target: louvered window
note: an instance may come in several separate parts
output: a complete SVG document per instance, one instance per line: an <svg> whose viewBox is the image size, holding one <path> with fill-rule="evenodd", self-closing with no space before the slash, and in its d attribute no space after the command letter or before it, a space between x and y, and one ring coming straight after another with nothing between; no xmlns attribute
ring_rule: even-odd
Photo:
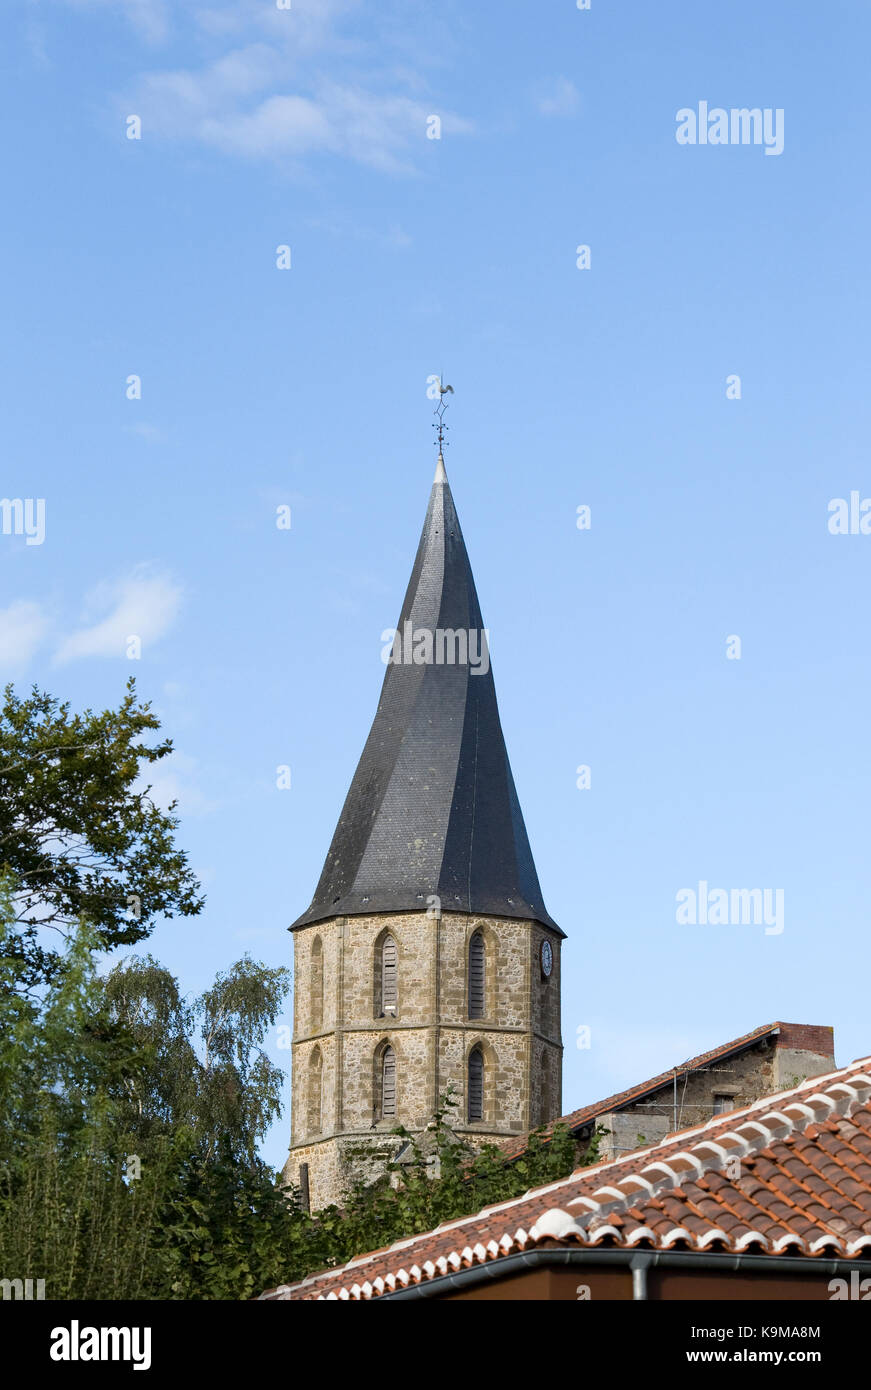
<svg viewBox="0 0 871 1390"><path fill-rule="evenodd" d="M383 1014L396 1014L397 1008L397 978L398 956L396 943L390 935L383 940L382 950L381 973L381 987L382 1009Z"/></svg>
<svg viewBox="0 0 871 1390"><path fill-rule="evenodd" d="M481 1051L476 1047L470 1054L468 1062L468 1122L483 1121L484 1105L484 1063Z"/></svg>
<svg viewBox="0 0 871 1390"><path fill-rule="evenodd" d="M551 1096L551 1073L550 1056L544 1051L541 1055L540 1072L540 1124L546 1124L553 1119Z"/></svg>
<svg viewBox="0 0 871 1390"><path fill-rule="evenodd" d="M381 1094L380 1119L394 1118L396 1114L396 1057L393 1049L388 1044L383 1051L381 1061Z"/></svg>
<svg viewBox="0 0 871 1390"><path fill-rule="evenodd" d="M321 939L318 935L313 941L311 959L310 998L310 1018L311 1032L315 1033L321 1031L323 1020L323 948Z"/></svg>
<svg viewBox="0 0 871 1390"><path fill-rule="evenodd" d="M483 936L480 932L476 932L471 939L469 947L469 1018L480 1018L484 1016L485 990L485 948Z"/></svg>
<svg viewBox="0 0 871 1390"><path fill-rule="evenodd" d="M315 1135L320 1134L322 1130L322 1101L323 1063L320 1049L316 1047L310 1056L309 1063L307 1108L307 1124L309 1135Z"/></svg>
<svg viewBox="0 0 871 1390"><path fill-rule="evenodd" d="M299 1207L304 1212L309 1213L311 1208L309 1172L309 1165L306 1163L301 1163L299 1169L299 1197L298 1201Z"/></svg>

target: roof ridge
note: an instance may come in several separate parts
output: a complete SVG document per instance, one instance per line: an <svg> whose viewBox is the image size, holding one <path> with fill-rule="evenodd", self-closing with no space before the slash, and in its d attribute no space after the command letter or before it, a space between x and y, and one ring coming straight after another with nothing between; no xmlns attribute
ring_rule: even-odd
<svg viewBox="0 0 871 1390"><path fill-rule="evenodd" d="M740 1159L760 1152L778 1138L788 1138L835 1115L847 1116L871 1095L871 1055L822 1076L813 1077L786 1091L773 1093L725 1116L715 1116L701 1125L668 1137L655 1145L588 1168L575 1169L568 1177L529 1190L520 1196L370 1252L357 1256L342 1266L311 1275L296 1284L282 1287L282 1292L309 1287L362 1266L393 1251L408 1251L438 1232L470 1226L489 1215L505 1212L574 1183L633 1164L649 1155L666 1152L672 1162L683 1159L685 1164L678 1173L667 1163L655 1162L629 1173L609 1187L596 1187L590 1195L580 1193L565 1205L588 1205L588 1212L576 1216L559 1207L548 1207L527 1231L522 1225L512 1234L506 1229L499 1239L464 1247L464 1254L482 1258L550 1235L558 1239L575 1232L585 1242L589 1240L586 1228L595 1216L619 1215L639 1199L681 1186L685 1177L696 1179L717 1168L736 1148ZM730 1139L728 1147L703 1137L686 1151L674 1147L693 1135L704 1136L706 1131L715 1131L719 1140ZM751 1116L765 1110L779 1122L771 1129ZM422 1270L415 1263L390 1277L402 1283L401 1275L416 1277ZM595 1202L596 1193L608 1191L618 1198L609 1204ZM758 1233L751 1232L741 1239L747 1244L768 1241ZM451 1263L454 1256L460 1265L464 1255L455 1250L437 1263ZM607 1226L596 1232L597 1244L608 1231L619 1237L618 1229ZM329 1298L354 1296L344 1287L330 1291ZM692 1150L708 1147L711 1161L706 1162ZM655 1182L643 1174L659 1167L663 1175ZM671 1244L682 1238L677 1227L665 1237ZM737 1131L754 1127L758 1132L754 1139ZM642 1239L646 1226L630 1238L633 1245ZM635 1181L633 1190L624 1192L619 1183ZM807 1094L807 1105L792 1098ZM850 1085L847 1078L865 1083L858 1087ZM797 1112L796 1119L785 1113L789 1109ZM809 1102L819 1098L816 1110ZM372 1286L353 1284L359 1290ZM815 1113L822 1105L824 1114Z"/></svg>
<svg viewBox="0 0 871 1390"><path fill-rule="evenodd" d="M548 1141L557 1125L567 1125L570 1129L579 1128L629 1101L636 1101L649 1092L658 1090L674 1076L696 1070L735 1051L759 1041L767 1035L779 1033L784 1027L796 1027L781 1020L760 1026L727 1042L696 1055L643 1081L584 1106L580 1106L550 1122L543 1129L544 1141ZM499 1145L508 1158L516 1158L526 1151L532 1130L504 1141Z"/></svg>
<svg viewBox="0 0 871 1390"><path fill-rule="evenodd" d="M655 1181L648 1180L650 1194L682 1185L684 1177L698 1178L724 1166L724 1161L734 1157L742 1159L762 1151L775 1139L784 1139L804 1132L808 1125L827 1120L834 1114L849 1115L855 1104L864 1102L871 1093L871 1071L854 1073L855 1064L824 1077L809 1078L803 1085L752 1103L741 1110L729 1113L729 1127L721 1131L724 1117L714 1117L700 1127L667 1138L647 1151L641 1150L612 1162L614 1166L628 1158L637 1158L667 1147L669 1162L662 1160L649 1164L609 1187L598 1188L589 1198L582 1195L567 1203L570 1207L584 1202L596 1204L577 1222L587 1224L596 1216L620 1212L639 1195L637 1185L628 1193L621 1189L620 1182L645 1181L644 1175L658 1169L665 1175ZM719 1143L703 1137L685 1149L671 1150L680 1139L694 1134L703 1135L708 1130L715 1130ZM790 1098L811 1089L809 1101L817 1099L826 1107L824 1114L818 1116L809 1105L797 1103ZM778 1121L773 1128L751 1118L734 1123L763 1109L768 1119ZM596 1202L596 1195L606 1193L620 1193L619 1199L608 1203ZM866 1083L857 1090L842 1079L845 1075ZM826 1090L812 1090L820 1081L835 1083ZM690 1166L676 1171L672 1165L681 1160ZM830 1093L834 1090L848 1092L835 1101ZM708 1160L701 1159L699 1150L708 1149ZM787 1103L771 1110L771 1101ZM788 1111L798 1111L798 1118L792 1119ZM742 1130L757 1130L755 1135L745 1134ZM859 1064L871 1063L870 1057Z"/></svg>
<svg viewBox="0 0 871 1390"><path fill-rule="evenodd" d="M568 1178L559 1181L567 1181L582 1174L590 1174L601 1168L632 1162L645 1154L673 1145L683 1138L731 1123L739 1116L769 1105L774 1101L789 1097L833 1079L838 1080L858 1067L866 1066L871 1067L871 1056L851 1062L847 1067L836 1069L831 1072L808 1078L797 1086L787 1091L774 1092L750 1102L739 1110L729 1111L725 1115L713 1116L697 1125L674 1131L650 1146L634 1150L617 1158L604 1159L588 1168L577 1168Z"/></svg>

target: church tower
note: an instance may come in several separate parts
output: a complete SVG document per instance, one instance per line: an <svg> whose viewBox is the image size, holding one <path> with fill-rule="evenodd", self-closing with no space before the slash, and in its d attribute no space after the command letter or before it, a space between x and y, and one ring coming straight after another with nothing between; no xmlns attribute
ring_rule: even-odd
<svg viewBox="0 0 871 1390"><path fill-rule="evenodd" d="M424 1130L450 1082L459 1105L449 1122L457 1133L478 1144L522 1133L561 1114L560 947L564 935L545 908L505 747L477 593L451 492L440 455L422 534L373 724L339 819L312 904L294 924L294 1029L292 1049L292 1138L284 1179L299 1186L313 1211L340 1200L347 1183L357 1177L373 1178L400 1145L392 1130L400 1123L413 1132Z"/></svg>

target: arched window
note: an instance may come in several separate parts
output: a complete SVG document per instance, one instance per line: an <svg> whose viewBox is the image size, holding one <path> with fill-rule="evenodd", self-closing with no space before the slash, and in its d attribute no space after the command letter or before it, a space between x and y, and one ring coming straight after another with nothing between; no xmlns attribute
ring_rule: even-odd
<svg viewBox="0 0 871 1390"><path fill-rule="evenodd" d="M374 981L374 1017L395 1017L398 1010L398 949L395 939L387 932L381 936L376 943Z"/></svg>
<svg viewBox="0 0 871 1390"><path fill-rule="evenodd" d="M396 1118L396 1058L394 1050L389 1044L383 1044L376 1055L375 1079L376 1085L376 1093L375 1116L376 1120L387 1120Z"/></svg>
<svg viewBox="0 0 871 1390"><path fill-rule="evenodd" d="M469 946L468 981L468 1017L473 1018L483 1018L485 1013L485 945L483 935L479 930L472 935Z"/></svg>
<svg viewBox="0 0 871 1390"><path fill-rule="evenodd" d="M321 937L317 935L312 945L310 975L310 1032L315 1033L321 1030L323 1022L323 947Z"/></svg>
<svg viewBox="0 0 871 1390"><path fill-rule="evenodd" d="M468 1061L467 1110L467 1118L470 1123L484 1120L484 1061L481 1049L477 1047L471 1051Z"/></svg>
<svg viewBox="0 0 871 1390"><path fill-rule="evenodd" d="M308 1134L313 1136L321 1133L322 1127L322 1099L323 1063L320 1048L315 1047L310 1055L308 1072L307 1115L307 1126Z"/></svg>
<svg viewBox="0 0 871 1390"><path fill-rule="evenodd" d="M396 943L391 936L387 936L383 942L382 951L382 1007L385 1014L391 1013L395 1015L397 1008L397 976L398 956Z"/></svg>
<svg viewBox="0 0 871 1390"><path fill-rule="evenodd" d="M539 1099L540 1113L540 1124L548 1124L554 1117L552 1113L552 1084L551 1059L547 1050L543 1049L541 1055L540 1078L540 1095Z"/></svg>

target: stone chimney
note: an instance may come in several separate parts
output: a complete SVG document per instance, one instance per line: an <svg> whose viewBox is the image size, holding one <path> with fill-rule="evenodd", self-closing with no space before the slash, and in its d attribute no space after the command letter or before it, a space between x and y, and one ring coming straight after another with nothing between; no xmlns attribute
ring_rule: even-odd
<svg viewBox="0 0 871 1390"><path fill-rule="evenodd" d="M779 1022L776 1036L773 1069L774 1091L789 1090L805 1078L825 1074L835 1069L833 1028L827 1026L794 1024Z"/></svg>

